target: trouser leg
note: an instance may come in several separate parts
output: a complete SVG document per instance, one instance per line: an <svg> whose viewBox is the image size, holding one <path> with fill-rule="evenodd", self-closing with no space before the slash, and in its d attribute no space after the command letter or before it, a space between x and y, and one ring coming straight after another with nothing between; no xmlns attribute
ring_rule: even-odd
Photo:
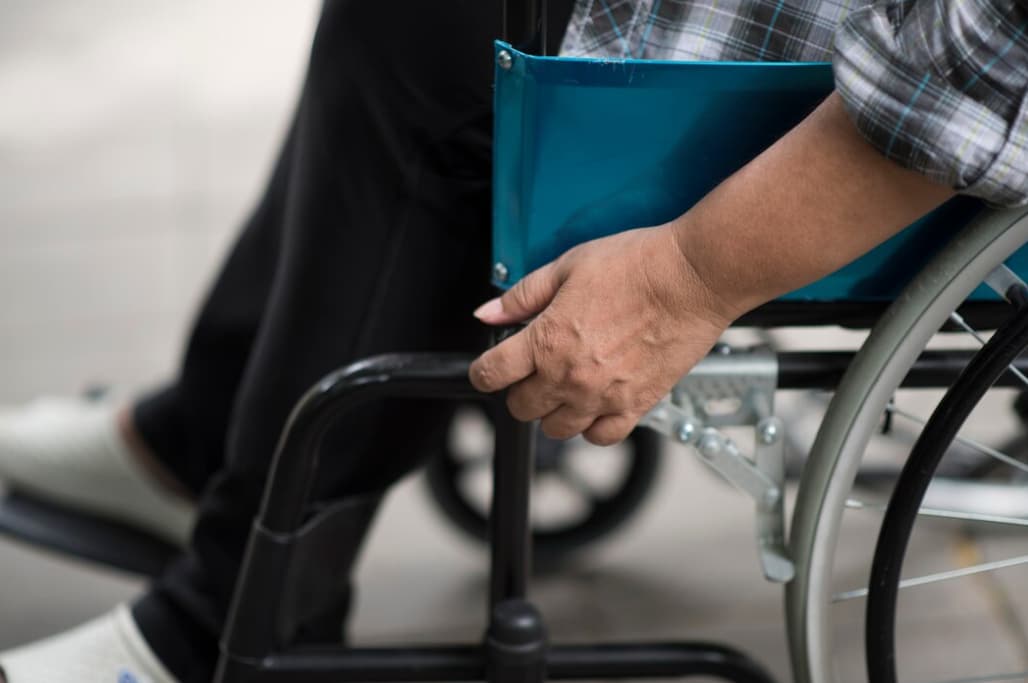
<svg viewBox="0 0 1028 683"><path fill-rule="evenodd" d="M470 311L487 295L491 105L491 40L498 32L497 3L469 0L434 3L411 0L390 3L332 0L325 5L295 126L287 176L280 241L268 298L231 412L225 464L205 489L190 553L160 580L134 610L142 630L163 660L184 682L203 681L210 677L215 655L214 645L226 613L251 521L257 509L275 444L290 409L302 392L326 372L364 356L391 351L472 350L482 343ZM318 477L319 495L342 496L381 489L410 469L447 412L441 405L392 403L372 405L346 417L335 430Z"/></svg>

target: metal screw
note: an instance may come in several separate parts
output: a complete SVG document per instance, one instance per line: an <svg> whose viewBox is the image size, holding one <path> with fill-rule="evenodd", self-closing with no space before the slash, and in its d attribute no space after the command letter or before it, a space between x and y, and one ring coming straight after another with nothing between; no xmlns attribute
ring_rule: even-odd
<svg viewBox="0 0 1028 683"><path fill-rule="evenodd" d="M716 433L706 433L700 440L697 446L699 453L706 459L711 460L720 453L723 447L722 441Z"/></svg>
<svg viewBox="0 0 1028 683"><path fill-rule="evenodd" d="M695 434L695 425L689 421L683 421L678 427L676 434L677 439L683 444L688 443L691 441Z"/></svg>
<svg viewBox="0 0 1028 683"><path fill-rule="evenodd" d="M497 63L500 68L504 70L510 70L513 64L513 56L508 50L502 50L497 53Z"/></svg>
<svg viewBox="0 0 1028 683"><path fill-rule="evenodd" d="M732 347L730 345L723 343L718 343L713 347L713 351L717 354L725 356L731 355L732 351Z"/></svg>
<svg viewBox="0 0 1028 683"><path fill-rule="evenodd" d="M501 262L497 262L493 267L493 277L498 282L507 282L509 275L509 271L506 265Z"/></svg>
<svg viewBox="0 0 1028 683"><path fill-rule="evenodd" d="M759 437L762 443L766 445L770 445L776 442L779 435L779 431L777 423L774 421L767 421L758 426L759 433Z"/></svg>

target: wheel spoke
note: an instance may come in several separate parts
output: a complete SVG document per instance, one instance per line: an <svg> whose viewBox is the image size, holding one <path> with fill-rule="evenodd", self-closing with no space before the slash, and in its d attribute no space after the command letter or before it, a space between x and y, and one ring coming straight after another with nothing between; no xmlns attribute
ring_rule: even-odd
<svg viewBox="0 0 1028 683"><path fill-rule="evenodd" d="M899 588L902 589L936 583L982 573L994 571L1020 565L1028 564L1028 554L1002 560L977 564L962 568L904 579L899 584ZM833 603L842 602L867 596L868 588L862 588L835 594L832 599Z"/></svg>
<svg viewBox="0 0 1028 683"><path fill-rule="evenodd" d="M954 679L947 679L936 683L986 683L994 681L1025 680L1028 676L1028 670L1025 671L1002 673L965 677Z"/></svg>
<svg viewBox="0 0 1028 683"><path fill-rule="evenodd" d="M922 507L917 514L927 517L950 519L1013 526L1028 526L1028 518L1000 515L968 512L956 510ZM845 506L849 509L863 509L883 512L887 509L885 504L863 501L856 499L848 499Z"/></svg>
<svg viewBox="0 0 1028 683"><path fill-rule="evenodd" d="M979 451L984 454L1019 470L1028 473L1028 464L1020 461L997 450L970 438L957 435L954 439L954 441ZM898 408L891 402L885 409L897 416L898 416L924 426L928 421Z"/></svg>
<svg viewBox="0 0 1028 683"><path fill-rule="evenodd" d="M954 311L950 315L950 320L956 324L977 340L983 347L986 341L977 330L974 329L964 318ZM1028 378L1013 365L1008 365L1007 368L1021 383L1028 387Z"/></svg>
<svg viewBox="0 0 1028 683"><path fill-rule="evenodd" d="M1017 288L1026 289L1028 285L1011 269L1004 263L998 266L986 276L984 283L987 285L997 294L1008 301L1011 301L1010 295L1012 289Z"/></svg>

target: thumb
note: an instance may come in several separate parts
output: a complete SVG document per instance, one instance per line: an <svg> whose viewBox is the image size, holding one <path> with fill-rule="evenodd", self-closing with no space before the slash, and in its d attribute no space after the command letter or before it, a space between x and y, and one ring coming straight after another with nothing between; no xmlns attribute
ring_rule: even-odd
<svg viewBox="0 0 1028 683"><path fill-rule="evenodd" d="M523 321L541 312L552 300L563 282L563 276L558 270L556 262L551 262L524 277L500 297L491 300L482 305L474 312L474 316L486 324L495 325L504 325Z"/></svg>

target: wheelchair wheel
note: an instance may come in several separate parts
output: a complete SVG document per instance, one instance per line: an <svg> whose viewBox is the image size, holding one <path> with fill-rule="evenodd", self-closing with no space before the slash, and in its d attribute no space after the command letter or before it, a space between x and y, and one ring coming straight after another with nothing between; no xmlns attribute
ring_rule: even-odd
<svg viewBox="0 0 1028 683"><path fill-rule="evenodd" d="M531 516L534 542L534 560L538 570L554 568L575 553L618 530L636 514L652 489L659 469L660 437L650 430L638 429L620 445L606 448L592 446L579 437L568 441L556 441L539 434L536 444L536 471L533 483ZM492 486L491 474L493 427L487 412L476 406L462 406L455 414L444 449L430 460L426 471L428 487L432 498L449 521L476 540L486 543L488 536L488 515Z"/></svg>
<svg viewBox="0 0 1028 683"><path fill-rule="evenodd" d="M786 613L795 679L805 683L860 679L852 673L863 665L864 604L870 559L868 538L876 537L885 506L853 486L862 465L879 461L883 454L894 462L908 454L912 442L890 443L880 433L884 416L922 429L941 393L900 390L900 383L923 350L931 344L951 348L955 342L973 349L980 343L952 314L983 281L1028 241L1028 212L1021 209L983 214L967 228L918 275L882 317L858 353L832 399L802 475L790 535L790 549L796 565L796 577L786 588ZM921 664L933 674L917 676L917 680L964 680L949 666L941 676L934 668L949 641L945 640L921 651ZM945 535L924 541L928 549L939 550L939 538L952 538L952 530L970 524L974 510L962 510L938 522L952 525ZM1023 426L1008 406L1014 396L989 395L991 416L1009 414L1015 431ZM1008 434L990 433L981 440L961 439L960 445L995 454L981 442L1009 443ZM949 481L959 487L956 499L972 503L984 500L980 495L968 496L980 481ZM936 618L954 603L921 597L923 607ZM949 322L965 332L938 332ZM932 568L912 567L918 573L933 574ZM931 619L920 623L922 636L927 630Z"/></svg>
<svg viewBox="0 0 1028 683"><path fill-rule="evenodd" d="M867 600L865 633L867 669L871 680L882 683L896 683L898 665L896 627L899 590L911 581L900 582L901 569L919 516L932 517L932 508L923 505L929 488L942 460L959 436L969 417L1001 375L1009 371L1009 366L1028 346L1028 290L1016 285L1012 298L1018 303L1014 316L999 328L969 364L932 413L914 447L895 486L882 522L872 564ZM1028 525L1028 521L1020 517L1005 518L997 515L982 515L978 521L1011 526ZM969 568L974 573L1000 567L994 563ZM946 580L946 575L934 574L924 578L939 581ZM1026 557L1013 558L1013 566L1028 561ZM993 676L1000 680L1008 678L1010 673ZM1018 671L1013 674L1020 679L1025 672Z"/></svg>

